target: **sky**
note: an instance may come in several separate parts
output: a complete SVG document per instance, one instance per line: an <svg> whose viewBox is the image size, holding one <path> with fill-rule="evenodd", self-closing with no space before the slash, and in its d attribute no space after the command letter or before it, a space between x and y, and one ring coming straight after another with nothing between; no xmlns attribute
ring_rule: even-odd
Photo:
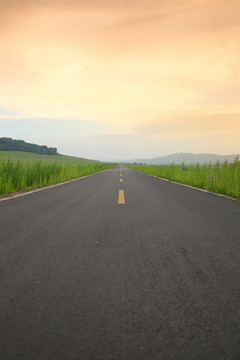
<svg viewBox="0 0 240 360"><path fill-rule="evenodd" d="M240 154L240 0L43 0L0 0L0 137L9 137L47 146L57 147L59 153L100 160L112 160L156 157L179 152L226 154Z"/></svg>

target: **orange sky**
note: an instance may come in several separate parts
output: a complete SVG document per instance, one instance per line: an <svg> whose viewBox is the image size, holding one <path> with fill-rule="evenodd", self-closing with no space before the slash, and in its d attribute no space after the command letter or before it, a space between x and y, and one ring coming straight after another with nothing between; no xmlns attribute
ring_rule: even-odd
<svg viewBox="0 0 240 360"><path fill-rule="evenodd" d="M223 153L240 153L240 0L151 1L147 0L92 0L0 1L0 136L7 136L57 147L61 153L97 158L115 158L152 157L181 151Z"/></svg>

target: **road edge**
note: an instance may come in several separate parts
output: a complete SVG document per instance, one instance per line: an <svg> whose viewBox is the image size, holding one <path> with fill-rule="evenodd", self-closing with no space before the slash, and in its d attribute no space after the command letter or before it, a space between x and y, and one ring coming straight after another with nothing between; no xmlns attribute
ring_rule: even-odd
<svg viewBox="0 0 240 360"><path fill-rule="evenodd" d="M89 177L99 174L99 173L112 170L113 169L107 169L99 171L99 172L87 175L77 178L69 180L59 183L44 187L21 193L18 193L12 196L0 198L0 202L14 199L20 197L28 195L45 190L59 186L60 186L76 181Z"/></svg>
<svg viewBox="0 0 240 360"><path fill-rule="evenodd" d="M235 201L240 201L240 200L236 199L237 198L230 197L226 195L213 192L209 191L205 189L203 189L189 185L181 183L167 179L150 174L143 171L138 170L129 168L131 170L133 170L150 176L164 181L173 183L179 185L189 188L199 191L211 194L216 196L221 197Z"/></svg>

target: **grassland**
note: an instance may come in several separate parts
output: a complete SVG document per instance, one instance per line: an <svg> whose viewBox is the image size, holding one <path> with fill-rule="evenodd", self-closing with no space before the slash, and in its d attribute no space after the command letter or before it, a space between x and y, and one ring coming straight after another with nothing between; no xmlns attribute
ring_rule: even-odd
<svg viewBox="0 0 240 360"><path fill-rule="evenodd" d="M218 162L214 164L202 165L197 164L188 166L183 165L176 165L172 164L168 166L164 165L160 166L140 165L136 164L129 164L128 167L153 175L177 182L204 189L213 192L226 195L240 200L240 162L237 157L234 162L230 163L226 161L223 165Z"/></svg>
<svg viewBox="0 0 240 360"><path fill-rule="evenodd" d="M10 195L13 193L27 191L62 182L98 172L103 170L112 168L116 164L107 163L62 155L41 155L30 153L9 151L0 151L0 196Z"/></svg>
<svg viewBox="0 0 240 360"><path fill-rule="evenodd" d="M8 160L15 162L21 161L22 163L33 162L31 161L41 160L41 162L47 162L49 163L56 162L69 165L72 164L80 164L99 163L98 161L81 158L63 155L43 155L29 152L15 151L0 151L0 162L2 162Z"/></svg>

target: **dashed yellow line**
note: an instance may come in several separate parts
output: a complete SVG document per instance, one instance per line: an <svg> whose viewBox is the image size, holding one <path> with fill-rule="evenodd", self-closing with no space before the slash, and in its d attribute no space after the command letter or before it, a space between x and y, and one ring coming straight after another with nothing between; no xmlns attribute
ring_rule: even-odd
<svg viewBox="0 0 240 360"><path fill-rule="evenodd" d="M120 182L123 182L123 179L121 177Z"/></svg>
<svg viewBox="0 0 240 360"><path fill-rule="evenodd" d="M125 197L124 190L119 190L118 200L118 204L125 204Z"/></svg>

